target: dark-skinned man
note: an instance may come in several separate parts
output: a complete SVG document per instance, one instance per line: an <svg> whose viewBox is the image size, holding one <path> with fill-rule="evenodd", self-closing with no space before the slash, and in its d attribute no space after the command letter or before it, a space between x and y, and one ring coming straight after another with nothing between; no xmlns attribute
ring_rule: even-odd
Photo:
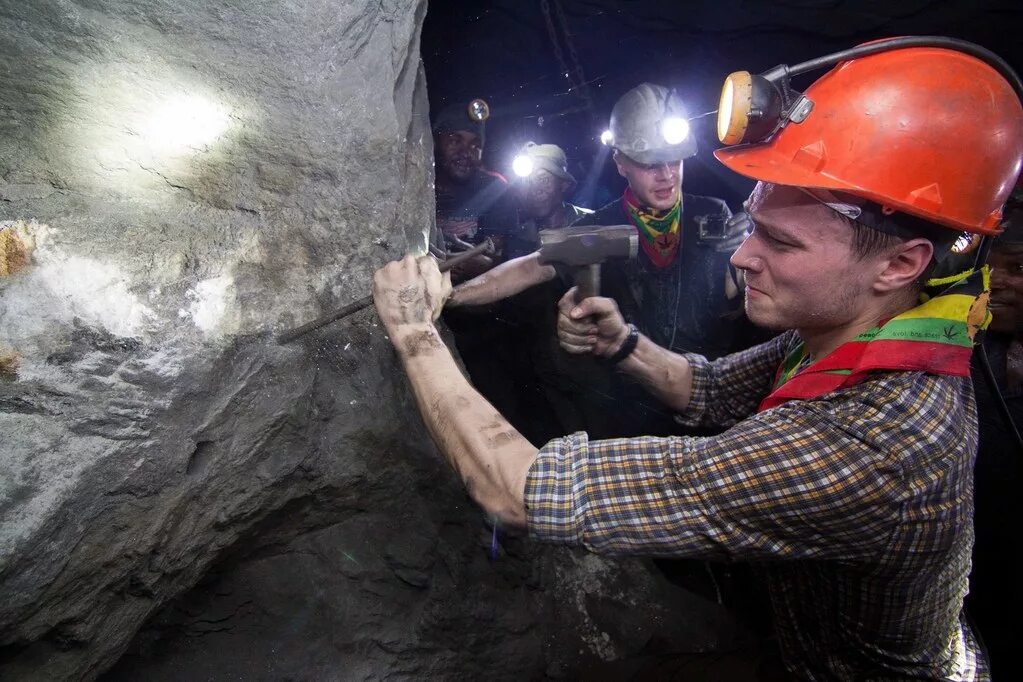
<svg viewBox="0 0 1023 682"><path fill-rule="evenodd" d="M787 74L839 63L775 118L749 129L749 143L715 152L726 167L760 181L748 204L754 230L731 259L746 275L745 311L755 323L786 331L771 341L716 361L664 349L628 326L610 298L563 299L558 333L569 350L612 358L687 421L731 426L718 436L589 440L584 432L552 441L538 451L520 436L462 377L431 321L444 304L448 287L431 258L407 258L378 270L374 285L375 304L406 370L428 429L473 496L487 511L545 541L583 545L596 552L726 558L755 562L766 580L779 645L789 674L802 679L987 679L986 661L962 612L973 538L972 470L977 443L976 408L968 370L974 332L987 320L980 272L920 296L934 257L946 251L960 230L996 234L1003 204L1023 163L1023 87L1004 63L943 47L958 41L885 42L774 72L787 89ZM735 95L743 86L733 82L718 118L722 140L748 141Z"/></svg>
<svg viewBox="0 0 1023 682"><path fill-rule="evenodd" d="M565 290L559 281L550 281L524 291L480 312L504 329L502 340L504 365L517 377L514 386L516 425L533 443L542 443L565 432L564 423L566 410L574 416L576 406L565 398L554 375L557 370L556 355L561 354L555 333L557 311L554 304ZM535 252L539 245L539 230L563 228L593 211L572 204L566 199L576 186L575 178L569 171L565 152L555 144L539 144L531 141L522 146L512 165L516 176L513 186L520 222L514 234L509 235L504 251L506 257L512 259Z"/></svg>
<svg viewBox="0 0 1023 682"><path fill-rule="evenodd" d="M480 100L453 102L441 110L433 119L435 154L436 225L445 249L451 252L461 251L490 237L497 250L492 256L480 255L454 269L451 276L457 281L472 277L491 268L503 258L503 251L517 228L517 215L513 195L506 180L499 174L483 167L482 158L485 136L485 119L490 110ZM520 397L512 385L515 374L513 363L518 353L518 343L512 338L528 331L506 321L506 316L481 315L452 309L445 314L445 320L454 335L459 353L475 385L518 424L526 427L526 417L519 418ZM436 234L431 240L436 247L439 241Z"/></svg>
<svg viewBox="0 0 1023 682"><path fill-rule="evenodd" d="M576 180L568 170L566 153L556 144L540 144L530 141L525 144L516 157L515 163L525 165L516 172L526 172L515 184L520 223L515 235L510 238L506 250L508 260L534 253L539 245L539 230L562 228L587 215L592 214L592 210L573 205L566 200L576 186Z"/></svg>
<svg viewBox="0 0 1023 682"><path fill-rule="evenodd" d="M1004 419L996 398L975 357L974 384L976 392L980 441L975 469L976 539L967 606L986 644L995 680L1016 676L1023 668L1015 656L1020 628L1015 621L1004 617L1006 603L1020 603L1019 575L1016 562L1006 560L1006 551L1017 542L1016 528L1007 520L1019 517L1018 496L1023 480L1023 454L1014 433ZM993 319L983 341L995 381L1017 428L1023 428L1023 186L1018 185L1007 205L1003 233L994 240L989 261L991 268L991 300L989 306Z"/></svg>
<svg viewBox="0 0 1023 682"><path fill-rule="evenodd" d="M454 102L441 110L432 123L435 151L436 223L448 251L459 251L488 237L494 241L499 253L509 235L515 231L517 218L513 198L508 191L508 182L499 174L485 169L482 164L485 122L472 117L472 103ZM499 260L499 256L481 256L457 268L453 276L457 280L473 276L492 267Z"/></svg>

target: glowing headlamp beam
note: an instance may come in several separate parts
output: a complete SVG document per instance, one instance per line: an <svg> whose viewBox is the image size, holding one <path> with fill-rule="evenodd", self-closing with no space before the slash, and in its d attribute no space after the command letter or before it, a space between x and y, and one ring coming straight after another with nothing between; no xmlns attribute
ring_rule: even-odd
<svg viewBox="0 0 1023 682"><path fill-rule="evenodd" d="M532 159L524 154L520 154L513 159L512 170L518 177L525 178L530 176L534 170L535 165Z"/></svg>
<svg viewBox="0 0 1023 682"><path fill-rule="evenodd" d="M669 117L662 122L661 133L664 139L668 144L673 145L679 144L687 138L690 132L690 127L688 121L680 117Z"/></svg>

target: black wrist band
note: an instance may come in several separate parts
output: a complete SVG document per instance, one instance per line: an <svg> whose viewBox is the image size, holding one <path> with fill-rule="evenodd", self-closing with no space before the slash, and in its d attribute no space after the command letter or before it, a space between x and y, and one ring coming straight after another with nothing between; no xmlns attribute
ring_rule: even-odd
<svg viewBox="0 0 1023 682"><path fill-rule="evenodd" d="M628 323L629 334L619 349L611 356L606 361L611 364L617 364L626 359L635 349L637 345L639 337L639 332L634 324Z"/></svg>

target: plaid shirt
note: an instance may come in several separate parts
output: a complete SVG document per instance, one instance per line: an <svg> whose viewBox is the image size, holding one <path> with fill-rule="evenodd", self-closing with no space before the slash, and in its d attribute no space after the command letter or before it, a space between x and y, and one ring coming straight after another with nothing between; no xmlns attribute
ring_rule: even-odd
<svg viewBox="0 0 1023 682"><path fill-rule="evenodd" d="M545 541L584 545L595 552L757 561L772 601L777 638L790 673L805 679L988 679L986 664L969 627L961 619L973 538L972 469L977 443L975 402L969 379L910 372L880 372L860 384L807 401L794 401L757 414L757 404L770 390L778 365L798 337L791 331L755 348L711 362L697 355L686 355L693 369L693 394L682 424L732 426L719 436L621 439L589 442L584 432L549 442L540 452L528 475L525 497L530 535Z"/></svg>

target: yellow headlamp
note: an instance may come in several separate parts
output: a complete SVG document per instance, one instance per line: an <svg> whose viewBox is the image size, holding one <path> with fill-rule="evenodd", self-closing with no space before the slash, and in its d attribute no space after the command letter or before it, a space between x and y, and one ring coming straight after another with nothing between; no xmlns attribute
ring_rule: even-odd
<svg viewBox="0 0 1023 682"><path fill-rule="evenodd" d="M723 86L719 103L717 125L718 138L723 144L732 145L758 141L769 135L778 126L781 115L783 102L782 94L775 84L762 76L751 74L747 71L737 71L727 77Z"/></svg>
<svg viewBox="0 0 1023 682"><path fill-rule="evenodd" d="M958 39L935 36L911 36L878 40L791 66L779 65L759 75L752 75L747 71L734 72L726 78L719 102L717 129L719 140L726 145L746 144L765 141L790 122L798 124L805 120L813 108L813 102L789 86L790 78L810 71L833 66L843 61L897 49L913 47L937 47L966 53L984 61L1002 75L1013 87L1017 94L1023 97L1023 84L1016 73L1005 61L985 48Z"/></svg>

